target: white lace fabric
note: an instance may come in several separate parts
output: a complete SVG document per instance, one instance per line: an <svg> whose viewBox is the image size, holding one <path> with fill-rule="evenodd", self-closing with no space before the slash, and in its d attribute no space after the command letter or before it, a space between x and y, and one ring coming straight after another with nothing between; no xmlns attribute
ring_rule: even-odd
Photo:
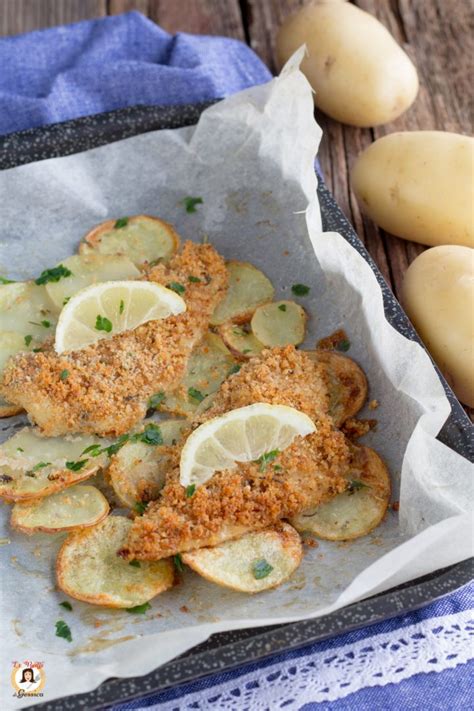
<svg viewBox="0 0 474 711"><path fill-rule="evenodd" d="M275 708L296 709L309 702L317 703L334 701L365 688L397 683L419 673L438 672L466 663L474 657L474 612L470 610L430 619L396 630L375 635L360 641L268 666L174 700L147 707L161 711L186 711L190 710L239 711L246 709L253 711L267 711Z"/></svg>

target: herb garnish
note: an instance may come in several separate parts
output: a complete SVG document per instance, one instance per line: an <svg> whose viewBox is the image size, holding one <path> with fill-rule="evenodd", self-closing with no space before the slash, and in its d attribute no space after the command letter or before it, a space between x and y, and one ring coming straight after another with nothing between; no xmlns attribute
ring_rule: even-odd
<svg viewBox="0 0 474 711"><path fill-rule="evenodd" d="M117 453L129 440L129 434L122 434L116 441L116 442L109 446L102 449L100 453L106 453L110 457ZM93 455L96 456L98 455Z"/></svg>
<svg viewBox="0 0 474 711"><path fill-rule="evenodd" d="M35 280L35 284L40 285L52 282L57 282L61 279L72 275L73 274L68 268L61 264L57 265L59 266L53 268L44 270L39 277Z"/></svg>
<svg viewBox="0 0 474 711"><path fill-rule="evenodd" d="M61 380L65 380L67 379L69 375L69 371L66 369L65 369L61 371L60 376L59 376Z"/></svg>
<svg viewBox="0 0 474 711"><path fill-rule="evenodd" d="M13 280L11 280L2 276L0 276L0 284L7 285L5 284L15 283L15 281Z"/></svg>
<svg viewBox="0 0 474 711"><path fill-rule="evenodd" d="M268 576L273 570L273 566L269 564L266 559L261 559L257 561L252 565L252 572L255 579L262 579Z"/></svg>
<svg viewBox="0 0 474 711"><path fill-rule="evenodd" d="M145 512L147 508L148 504L148 502L139 501L135 503L134 508L137 513L141 515L143 515Z"/></svg>
<svg viewBox="0 0 474 711"><path fill-rule="evenodd" d="M354 492L361 490L365 488L370 488L369 486L360 480L356 479L355 479L348 481L347 491L350 495L354 494Z"/></svg>
<svg viewBox="0 0 474 711"><path fill-rule="evenodd" d="M179 283L177 282L171 282L166 285L168 289L172 290L179 295L185 293L185 287Z"/></svg>
<svg viewBox="0 0 474 711"><path fill-rule="evenodd" d="M140 561L134 559L129 562L129 565L133 567L140 568L141 566Z"/></svg>
<svg viewBox="0 0 474 711"><path fill-rule="evenodd" d="M32 335L26 335L24 338L25 345L28 347L31 343L33 338Z"/></svg>
<svg viewBox="0 0 474 711"><path fill-rule="evenodd" d="M63 620L56 621L56 636L66 639L68 642L72 642L72 636L71 631L69 627Z"/></svg>
<svg viewBox="0 0 474 711"><path fill-rule="evenodd" d="M69 296L68 296L64 298L63 302L63 306L65 306L69 301L71 297Z"/></svg>
<svg viewBox="0 0 474 711"><path fill-rule="evenodd" d="M122 314L123 314L125 305L123 300L120 300L119 311L120 316Z"/></svg>
<svg viewBox="0 0 474 711"><path fill-rule="evenodd" d="M336 348L338 351L347 352L350 348L350 341L347 339L343 339L336 344Z"/></svg>
<svg viewBox="0 0 474 711"><path fill-rule="evenodd" d="M227 374L227 376L229 376L231 375L239 372L241 368L241 365L239 364L234 364L230 369Z"/></svg>
<svg viewBox="0 0 474 711"><path fill-rule="evenodd" d="M182 573L183 571L184 573L184 567L181 555L178 553L173 556L173 561L177 570Z"/></svg>
<svg viewBox="0 0 474 711"><path fill-rule="evenodd" d="M59 603L60 606L69 611L71 611L74 609L69 601L63 601Z"/></svg>
<svg viewBox="0 0 474 711"><path fill-rule="evenodd" d="M85 460L73 461L67 461L65 464L66 468L70 470L75 472L81 470L88 460L84 459Z"/></svg>
<svg viewBox="0 0 474 711"><path fill-rule="evenodd" d="M163 391L159 391L161 392L156 393L149 398L147 405L148 409L157 409L165 399L165 394Z"/></svg>
<svg viewBox="0 0 474 711"><path fill-rule="evenodd" d="M133 614L145 614L145 612L151 608L151 607L150 603L146 602L144 603L130 608L126 608L126 611Z"/></svg>
<svg viewBox="0 0 474 711"><path fill-rule="evenodd" d="M193 496L195 492L196 488L196 486L195 484L191 484L186 487L185 493L187 498L189 498Z"/></svg>
<svg viewBox="0 0 474 711"><path fill-rule="evenodd" d="M44 320L40 322L35 322L29 321L30 324L38 326L41 326L45 328L50 328L51 324L50 321L46 320Z"/></svg>
<svg viewBox="0 0 474 711"><path fill-rule="evenodd" d="M117 219L114 225L114 229L120 229L128 225L129 219L128 217L123 217L118 219Z"/></svg>
<svg viewBox="0 0 474 711"><path fill-rule="evenodd" d="M203 401L205 397L200 391L193 387L188 388L188 396L193 399L200 403L201 402Z"/></svg>
<svg viewBox="0 0 474 711"><path fill-rule="evenodd" d="M48 462L40 462L36 464L36 465L32 467L31 472L35 472L50 465L52 463Z"/></svg>
<svg viewBox="0 0 474 711"><path fill-rule="evenodd" d="M112 331L113 326L111 321L105 316L97 315L96 320L95 329L100 331L104 331L108 333Z"/></svg>
<svg viewBox="0 0 474 711"><path fill-rule="evenodd" d="M196 205L203 204L203 199L200 197L196 197L186 196L182 201L182 203L185 207L187 213L196 213Z"/></svg>
<svg viewBox="0 0 474 711"><path fill-rule="evenodd" d="M292 292L297 296L304 296L308 294L311 288L303 284L294 284L291 288Z"/></svg>
<svg viewBox="0 0 474 711"><path fill-rule="evenodd" d="M202 280L198 277L192 276L194 275L189 275L188 277L188 281L192 283L200 283L201 281Z"/></svg>
<svg viewBox="0 0 474 711"><path fill-rule="evenodd" d="M142 433L136 433L130 438L132 442L142 442L149 445L159 445L163 444L163 439L160 427L153 423L148 423Z"/></svg>
<svg viewBox="0 0 474 711"><path fill-rule="evenodd" d="M102 452L102 448L100 444L93 444L89 446L81 453L81 456L86 454L90 454L93 457L99 456Z"/></svg>
<svg viewBox="0 0 474 711"><path fill-rule="evenodd" d="M15 448L18 450L16 451L24 452L24 449L20 447Z"/></svg>
<svg viewBox="0 0 474 711"><path fill-rule="evenodd" d="M263 454L254 462L259 464L259 471L262 472L266 471L268 464L275 460L280 453L281 452L277 449L270 451Z"/></svg>
<svg viewBox="0 0 474 711"><path fill-rule="evenodd" d="M278 307L279 310L283 312L286 312L287 308L286 304L280 304Z"/></svg>

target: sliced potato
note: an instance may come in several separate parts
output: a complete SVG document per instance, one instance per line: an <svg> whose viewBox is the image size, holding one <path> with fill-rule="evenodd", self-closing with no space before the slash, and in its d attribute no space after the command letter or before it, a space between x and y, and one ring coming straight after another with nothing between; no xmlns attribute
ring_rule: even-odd
<svg viewBox="0 0 474 711"><path fill-rule="evenodd" d="M109 509L108 502L101 492L93 486L83 485L78 485L31 503L15 504L12 511L11 523L14 528L28 534L39 532L53 533L92 526L98 523L107 516Z"/></svg>
<svg viewBox="0 0 474 711"><path fill-rule="evenodd" d="M257 307L251 320L251 327L255 338L267 347L271 347L300 344L305 339L306 313L300 305L290 301L279 301Z"/></svg>
<svg viewBox="0 0 474 711"><path fill-rule="evenodd" d="M242 592L249 593L261 592L275 587L286 581L298 567L302 559L303 551L300 536L288 523L283 523L277 527L258 532L251 532L239 539L227 542L212 548L203 548L182 554L182 560L201 576L218 585Z"/></svg>
<svg viewBox="0 0 474 711"><path fill-rule="evenodd" d="M166 259L176 252L179 246L179 237L170 224L156 217L144 215L138 215L132 217L110 220L100 224L91 230L84 238L79 250L80 254L88 254L92 252L104 255L123 255L128 257L135 265L139 266L162 259Z"/></svg>
<svg viewBox="0 0 474 711"><path fill-rule="evenodd" d="M200 344L194 351L189 359L186 373L178 389L174 393L167 395L159 410L182 416L188 417L195 411L206 396L216 391L232 369L236 365L236 361L219 336L209 332Z"/></svg>
<svg viewBox="0 0 474 711"><path fill-rule="evenodd" d="M10 357L23 350L28 350L23 335L17 332L11 331L5 331L0 333L0 379L4 368ZM9 403L0 396L0 418L15 415L22 411L22 408Z"/></svg>
<svg viewBox="0 0 474 711"><path fill-rule="evenodd" d="M129 519L119 516L109 516L97 525L71 534L60 549L56 565L57 582L60 589L71 597L93 604L115 608L132 608L145 603L172 586L174 581L174 566L170 560L161 560L153 562L140 561L139 566L132 565L117 555L117 551L125 545L132 523Z"/></svg>
<svg viewBox="0 0 474 711"><path fill-rule="evenodd" d="M83 453L85 449L94 444L103 444L104 441L92 436L70 436L50 438L44 437L35 428L25 427L9 439L0 445L0 496L8 501L28 501L38 499L66 488L92 475L106 460L105 453L95 457Z"/></svg>
<svg viewBox="0 0 474 711"><path fill-rule="evenodd" d="M340 426L344 421L358 413L367 399L368 387L366 376L358 364L350 358L334 351L317 350L307 352L308 356L314 360L323 364L327 367L328 385L330 395L329 412L335 422L336 426Z"/></svg>
<svg viewBox="0 0 474 711"><path fill-rule="evenodd" d="M0 395L0 418L10 417L18 414L22 412L22 408L16 405L9 403L3 398Z"/></svg>
<svg viewBox="0 0 474 711"><path fill-rule="evenodd" d="M49 338L53 336L56 323L55 309L43 285L39 286L31 282L18 282L0 286L0 332L15 332L21 334L23 339L27 335L32 337L27 339L28 343L23 340L22 350L30 350L37 347Z"/></svg>
<svg viewBox="0 0 474 711"><path fill-rule="evenodd" d="M350 472L348 474L348 490L314 509L303 512L291 519L292 525L299 531L307 531L320 538L337 541L354 539L366 535L379 525L385 514L390 500L390 480L388 471L383 461L375 451L366 447L356 447Z"/></svg>
<svg viewBox="0 0 474 711"><path fill-rule="evenodd" d="M140 277L141 273L127 256L111 255L104 255L92 253L83 255L75 255L63 260L61 264L71 271L71 276L61 278L58 282L51 282L46 285L46 290L51 300L59 313L69 298L80 290L92 284L102 282L134 279Z"/></svg>
<svg viewBox="0 0 474 711"><path fill-rule="evenodd" d="M217 326L231 320L237 323L241 323L249 320L257 306L271 301L274 295L274 289L269 279L258 269L250 263L234 261L230 261L226 264L229 274L229 283L226 296L218 305L210 321L211 325Z"/></svg>
<svg viewBox="0 0 474 711"><path fill-rule="evenodd" d="M246 326L229 322L219 327L219 332L225 344L230 349L231 353L240 359L246 359L259 354L263 350L264 346Z"/></svg>
<svg viewBox="0 0 474 711"><path fill-rule="evenodd" d="M138 502L156 499L164 483L169 456L168 447L176 442L180 437L183 431L189 427L187 420L168 420L170 421L155 422L160 428L163 440L163 446L151 446L140 441L136 442L128 442L112 457L108 471L108 476L114 490L122 504L133 509ZM144 425L151 420L145 420Z"/></svg>

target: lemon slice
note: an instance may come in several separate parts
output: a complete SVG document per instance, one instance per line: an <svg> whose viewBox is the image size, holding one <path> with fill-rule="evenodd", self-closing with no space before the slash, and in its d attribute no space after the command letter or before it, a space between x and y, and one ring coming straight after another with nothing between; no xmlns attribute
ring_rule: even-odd
<svg viewBox="0 0 474 711"><path fill-rule="evenodd" d="M238 462L248 462L257 460L264 455L281 451L290 445L297 436L303 437L315 431L315 424L306 414L287 406L257 403L233 410L221 416L208 421L197 428L188 438L182 450L180 464L180 483L184 486L201 485L211 478L216 471L235 468Z"/></svg>
<svg viewBox="0 0 474 711"><path fill-rule="evenodd" d="M157 283L142 281L115 281L91 285L73 295L61 312L56 329L55 348L57 353L81 349L104 338L109 338L124 331L136 328L149 321L161 319L184 312L187 308L184 300L174 292Z"/></svg>

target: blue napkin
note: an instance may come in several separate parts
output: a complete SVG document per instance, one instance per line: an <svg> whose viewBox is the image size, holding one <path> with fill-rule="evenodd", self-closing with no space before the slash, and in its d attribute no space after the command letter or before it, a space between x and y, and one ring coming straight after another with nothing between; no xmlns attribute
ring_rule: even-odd
<svg viewBox="0 0 474 711"><path fill-rule="evenodd" d="M243 43L229 38L191 35L183 33L171 36L138 12L129 13L0 39L0 135L69 119L135 105L173 104L198 102L227 96L252 85L267 82L272 75L250 48Z"/></svg>

